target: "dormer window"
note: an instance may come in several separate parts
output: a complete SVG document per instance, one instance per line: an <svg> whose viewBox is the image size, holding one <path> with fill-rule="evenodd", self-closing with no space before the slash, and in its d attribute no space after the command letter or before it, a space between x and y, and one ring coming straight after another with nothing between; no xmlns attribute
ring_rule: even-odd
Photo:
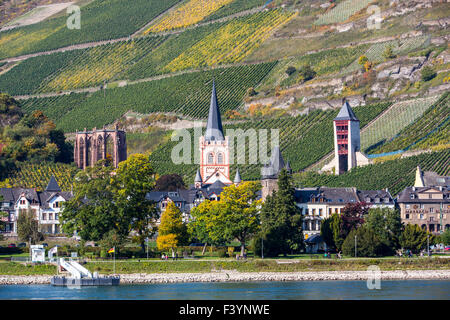
<svg viewBox="0 0 450 320"><path fill-rule="evenodd" d="M414 194L410 194L410 199L415 199L415 195Z"/></svg>
<svg viewBox="0 0 450 320"><path fill-rule="evenodd" d="M366 200L365 201L369 203L371 202L371 201L370 197L366 197Z"/></svg>

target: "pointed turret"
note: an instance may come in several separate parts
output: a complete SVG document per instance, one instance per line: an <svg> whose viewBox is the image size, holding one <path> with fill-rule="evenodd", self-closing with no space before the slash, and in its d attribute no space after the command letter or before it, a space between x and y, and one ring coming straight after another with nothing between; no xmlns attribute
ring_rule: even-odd
<svg viewBox="0 0 450 320"><path fill-rule="evenodd" d="M202 185L202 179L201 174L199 169L197 169L196 175L194 181L195 188L200 188Z"/></svg>
<svg viewBox="0 0 450 320"><path fill-rule="evenodd" d="M283 158L279 147L277 145L272 151L270 162L262 168L261 173L263 179L268 178L277 178L279 173L281 169L285 168L285 163Z"/></svg>
<svg viewBox="0 0 450 320"><path fill-rule="evenodd" d="M240 174L239 169L237 168L235 177L233 182L234 182L235 185L239 185L240 184L242 180Z"/></svg>
<svg viewBox="0 0 450 320"><path fill-rule="evenodd" d="M340 111L337 116L334 120L344 120L359 121L349 104L348 101L345 101Z"/></svg>
<svg viewBox="0 0 450 320"><path fill-rule="evenodd" d="M213 80L213 85L211 99L209 112L207 125L205 137L205 140L210 141L220 141L224 140L223 130L222 125L220 112L216 92L215 83Z"/></svg>
<svg viewBox="0 0 450 320"><path fill-rule="evenodd" d="M45 191L50 192L61 192L61 190L54 176L52 175L48 184L45 190Z"/></svg>
<svg viewBox="0 0 450 320"><path fill-rule="evenodd" d="M420 166L417 166L416 170L415 181L414 186L417 187L423 187L425 186L423 178L423 174L421 170Z"/></svg>

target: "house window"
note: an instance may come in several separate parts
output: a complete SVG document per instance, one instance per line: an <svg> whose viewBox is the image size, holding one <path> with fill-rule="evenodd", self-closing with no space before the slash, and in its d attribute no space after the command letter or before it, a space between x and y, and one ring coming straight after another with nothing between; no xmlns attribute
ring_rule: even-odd
<svg viewBox="0 0 450 320"><path fill-rule="evenodd" d="M42 218L42 220L47 220L47 214L45 213L43 213Z"/></svg>
<svg viewBox="0 0 450 320"><path fill-rule="evenodd" d="M406 214L405 217L407 219L409 219L409 214Z"/></svg>
<svg viewBox="0 0 450 320"><path fill-rule="evenodd" d="M51 213L49 213L49 220L53 220L53 214Z"/></svg>
<svg viewBox="0 0 450 320"><path fill-rule="evenodd" d="M214 155L213 153L209 153L208 156L208 164L213 164L214 160Z"/></svg>
<svg viewBox="0 0 450 320"><path fill-rule="evenodd" d="M316 209L312 209L312 215L314 216L316 212Z"/></svg>
<svg viewBox="0 0 450 320"><path fill-rule="evenodd" d="M429 209L430 213L433 213L434 212L434 208L432 207L430 208Z"/></svg>
<svg viewBox="0 0 450 320"><path fill-rule="evenodd" d="M406 204L406 209L410 209L410 205L408 204Z"/></svg>
<svg viewBox="0 0 450 320"><path fill-rule="evenodd" d="M20 205L25 205L26 203L26 201L24 200L20 200Z"/></svg>
<svg viewBox="0 0 450 320"><path fill-rule="evenodd" d="M429 195L428 193L429 199L432 199L432 194L430 193Z"/></svg>
<svg viewBox="0 0 450 320"><path fill-rule="evenodd" d="M419 219L423 219L424 217L424 215L423 214L419 214Z"/></svg>
<svg viewBox="0 0 450 320"><path fill-rule="evenodd" d="M424 209L424 205L422 204L420 204L420 209Z"/></svg>
<svg viewBox="0 0 450 320"><path fill-rule="evenodd" d="M322 209L319 209L319 216L322 216Z"/></svg>
<svg viewBox="0 0 450 320"><path fill-rule="evenodd" d="M55 213L55 220L58 220L58 215L59 214Z"/></svg>
<svg viewBox="0 0 450 320"><path fill-rule="evenodd" d="M309 210L307 207L305 210L305 215L309 215Z"/></svg>

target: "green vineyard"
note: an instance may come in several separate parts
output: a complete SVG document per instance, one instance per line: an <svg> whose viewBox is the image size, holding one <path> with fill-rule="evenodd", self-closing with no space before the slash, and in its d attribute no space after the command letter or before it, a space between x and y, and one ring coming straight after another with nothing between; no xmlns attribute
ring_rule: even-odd
<svg viewBox="0 0 450 320"><path fill-rule="evenodd" d="M315 187L319 186L338 187L355 187L361 190L374 190L388 188L394 197L406 187L414 184L415 174L416 167L419 165L423 171L434 171L441 175L450 175L450 149L442 151L431 153L426 153L416 156L375 164L354 168L349 172L338 176L325 174L319 174L311 171L298 174L295 175L296 184L300 187Z"/></svg>
<svg viewBox="0 0 450 320"><path fill-rule="evenodd" d="M43 163L39 164L25 163L20 163L16 172L12 173L7 180L0 182L0 187L11 187L32 188L36 188L37 191L41 191L45 189L52 175L55 177L62 191L71 191L74 176L79 170L73 165L58 163Z"/></svg>
<svg viewBox="0 0 450 320"><path fill-rule="evenodd" d="M417 121L411 121L409 125L399 132L399 134L372 151L375 153L379 153L395 151L404 149L424 138L433 139L433 144L450 143L448 137L450 110L450 93L447 92L436 101ZM430 145L431 140L429 140L427 144L425 139L421 145L423 146ZM426 136L431 132L439 128L434 135ZM417 106L412 110L408 112L411 114L416 111Z"/></svg>
<svg viewBox="0 0 450 320"><path fill-rule="evenodd" d="M68 18L66 15L28 26L7 31L0 33L0 59L31 53L55 49L62 47L81 43L113 39L128 36L137 31L163 12L181 0L133 0L132 5L126 0L95 0L81 8L82 28L78 29L70 29L66 26Z"/></svg>
<svg viewBox="0 0 450 320"><path fill-rule="evenodd" d="M381 116L367 128L361 135L361 146L364 151L375 145L377 145L396 136L401 130L409 125L422 116L422 115L439 97L429 97L427 98L421 98L407 101L399 102L393 105L386 113ZM390 151L396 151L397 149Z"/></svg>
<svg viewBox="0 0 450 320"><path fill-rule="evenodd" d="M213 77L215 80L222 113L228 110L236 109L240 106L248 88L255 87L273 67L277 63L266 63L264 64L233 67L201 72L189 73L168 78L100 91L90 94L73 94L65 96L25 100L21 101L25 111L30 112L40 110L56 123L57 127L67 132L73 132L84 128L101 127L112 123L127 112L132 111L144 114L155 112L171 112L198 119L206 117L208 112Z"/></svg>
<svg viewBox="0 0 450 320"><path fill-rule="evenodd" d="M323 25L343 22L350 18L353 15L359 11L365 8L370 3L374 0L346 0L339 3L338 5L319 17L315 22L316 25Z"/></svg>

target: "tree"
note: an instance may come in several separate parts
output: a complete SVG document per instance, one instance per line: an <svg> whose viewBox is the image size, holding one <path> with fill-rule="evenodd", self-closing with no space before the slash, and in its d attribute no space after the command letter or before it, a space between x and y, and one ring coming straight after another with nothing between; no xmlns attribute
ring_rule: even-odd
<svg viewBox="0 0 450 320"><path fill-rule="evenodd" d="M175 191L179 189L186 189L186 187L182 177L177 174L167 174L169 175L164 175L162 176L156 181L155 188L156 191Z"/></svg>
<svg viewBox="0 0 450 320"><path fill-rule="evenodd" d="M322 221L321 226L321 236L323 240L326 244L328 248L332 250L336 249L336 246L334 241L334 237L332 225L333 218L330 216Z"/></svg>
<svg viewBox="0 0 450 320"><path fill-rule="evenodd" d="M223 188L219 201L212 201L209 205L208 210L193 210L193 216L197 225L204 229L210 239L215 242L239 240L241 246L241 256L245 251L245 243L250 239L258 232L260 227L259 218L259 209L261 201L257 199L261 184L258 182L243 182L238 186L232 185Z"/></svg>
<svg viewBox="0 0 450 320"><path fill-rule="evenodd" d="M437 74L433 67L429 66L425 66L422 70L421 73L421 77L422 81L428 81L434 78Z"/></svg>
<svg viewBox="0 0 450 320"><path fill-rule="evenodd" d="M261 213L262 235L266 242L265 249L267 256L277 256L281 253L286 254L292 252L298 252L304 248L302 224L302 215L300 210L295 203L294 190L291 177L285 169L282 169L278 178L278 191L268 196L262 207Z"/></svg>
<svg viewBox="0 0 450 320"><path fill-rule="evenodd" d="M84 171L80 172L75 176L74 191L74 197L65 202L63 211L60 216L60 221L63 226L64 233L73 234L76 230L81 238L87 241L99 241L105 235L112 230L116 230L120 235L127 235L129 224L122 212L122 217L114 200L113 189L111 185L111 178L113 171L112 167L106 165L105 161L101 160L93 167L89 167Z"/></svg>
<svg viewBox="0 0 450 320"><path fill-rule="evenodd" d="M383 53L383 57L385 60L386 61L390 59L392 59L396 57L396 55L394 54L392 46L387 46L384 51Z"/></svg>
<svg viewBox="0 0 450 320"><path fill-rule="evenodd" d="M310 65L303 65L299 70L299 80L302 81L307 81L312 79L316 76L316 72L314 71Z"/></svg>
<svg viewBox="0 0 450 320"><path fill-rule="evenodd" d="M199 206L193 208L190 213L193 219L188 225L188 231L191 236L191 238L196 239L204 244L202 255L203 255L206 249L207 244L216 245L226 242L226 238L217 236L213 240L210 236L210 228L208 227L211 220L213 220L214 215L219 212L221 203L218 201L213 201L207 200L197 205Z"/></svg>
<svg viewBox="0 0 450 320"><path fill-rule="evenodd" d="M343 213L341 217L340 236L344 240L351 231L351 230L356 229L361 226L364 222L364 216L366 216L370 207L367 203L363 202L358 202L356 203L348 203L343 209Z"/></svg>
<svg viewBox="0 0 450 320"><path fill-rule="evenodd" d="M362 66L363 68L364 66L369 60L367 57L368 56L363 55L361 56L360 56L358 60L358 64Z"/></svg>
<svg viewBox="0 0 450 320"><path fill-rule="evenodd" d="M31 241L31 244L34 244L39 241L42 241L44 238L43 234L39 230L39 224L34 212L35 211L29 210L25 211L21 211L18 218L17 223L17 230L18 236L21 241Z"/></svg>
<svg viewBox="0 0 450 320"><path fill-rule="evenodd" d="M440 236L440 241L445 245L450 245L450 228L446 229Z"/></svg>
<svg viewBox="0 0 450 320"><path fill-rule="evenodd" d="M400 244L403 249L411 250L414 253L418 253L427 246L427 239L429 235L430 243L434 242L433 241L433 235L429 233L425 230L414 224L407 224L404 229L400 237Z"/></svg>
<svg viewBox="0 0 450 320"><path fill-rule="evenodd" d="M167 206L165 210L162 214L160 224L158 229L158 233L157 244L159 250L167 249L167 245L170 244L170 249L174 249L179 245L185 244L188 240L187 228L182 219L182 214L179 208L172 201L168 201Z"/></svg>
<svg viewBox="0 0 450 320"><path fill-rule="evenodd" d="M387 252L385 252L386 255L391 254L400 247L399 240L403 228L399 211L394 209L386 208L377 208L375 209L370 209L366 218L366 226L379 236L380 240L385 244L386 248L389 248Z"/></svg>
<svg viewBox="0 0 450 320"><path fill-rule="evenodd" d="M287 71L285 71L288 76L290 76L296 72L298 70L295 67L291 66L290 66L285 70Z"/></svg>
<svg viewBox="0 0 450 320"><path fill-rule="evenodd" d="M385 245L380 239L379 235L365 225L363 225L356 229L351 230L351 231L346 238L343 243L342 248L344 255L355 256L355 243L356 245L356 253L358 257L373 257L382 256L386 250ZM356 241L354 240L356 235Z"/></svg>
<svg viewBox="0 0 450 320"><path fill-rule="evenodd" d="M127 160L120 163L112 180L112 194L118 213L128 225L128 230L123 232L127 234L133 230L136 234L133 238L134 242L139 244L144 252L145 250L145 242L146 238L150 237L156 232L156 221L158 217L158 212L154 202L146 198L147 193L152 191L155 185L154 172L148 159L148 157L142 154L133 154Z"/></svg>

